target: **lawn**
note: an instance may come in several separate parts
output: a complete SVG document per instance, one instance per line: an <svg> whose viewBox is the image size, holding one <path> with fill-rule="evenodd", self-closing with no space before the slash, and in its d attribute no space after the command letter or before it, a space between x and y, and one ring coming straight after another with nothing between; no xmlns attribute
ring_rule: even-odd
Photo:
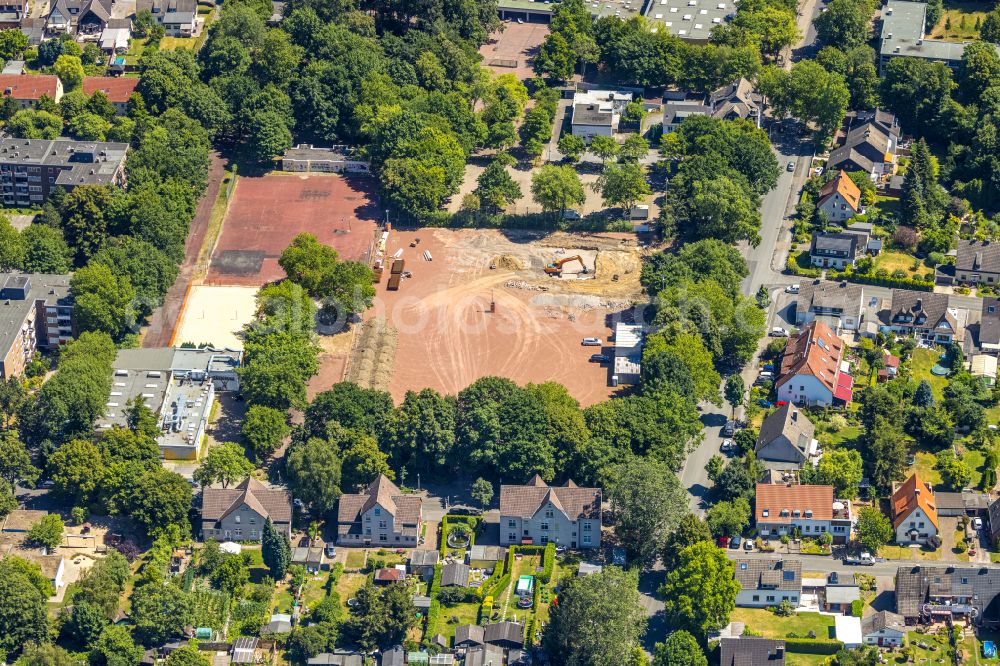
<svg viewBox="0 0 1000 666"><path fill-rule="evenodd" d="M347 553L345 568L349 570L359 570L365 567L367 551L365 550L352 550Z"/></svg>
<svg viewBox="0 0 1000 666"><path fill-rule="evenodd" d="M812 654L785 652L785 662L786 666L823 666L829 658L829 655Z"/></svg>
<svg viewBox="0 0 1000 666"><path fill-rule="evenodd" d="M914 652L914 663L922 664L951 663L950 652L948 645L948 639L946 634L934 635L922 634L915 632L910 632L908 642ZM920 647L921 643L927 647Z"/></svg>
<svg viewBox="0 0 1000 666"><path fill-rule="evenodd" d="M780 617L765 609L741 608L735 608L731 616L731 621L742 622L750 629L764 637L775 639L786 638L789 633L794 633L801 637L806 637L810 631L815 631L817 639L826 639L833 640L834 615L823 615L813 612L801 612L789 617Z"/></svg>
<svg viewBox="0 0 1000 666"><path fill-rule="evenodd" d="M460 603L453 605L441 605L439 619L436 627L428 627L426 636L434 636L438 632L450 640L454 635L457 627L466 624L477 624L480 603L474 601L469 603Z"/></svg>
<svg viewBox="0 0 1000 666"><path fill-rule="evenodd" d="M879 549L878 555L891 560L922 560L935 561L940 559L940 550L928 550L923 547L915 547L888 545Z"/></svg>
<svg viewBox="0 0 1000 666"><path fill-rule="evenodd" d="M364 574L352 573L343 573L338 580L335 588L339 595L342 602L346 606L347 601L354 596L365 584L368 577Z"/></svg>
<svg viewBox="0 0 1000 666"><path fill-rule="evenodd" d="M915 464L910 468L909 473L916 472L923 481L931 483L931 485L937 487L942 483L941 475L935 467L936 462L936 458L934 454L923 451L915 453Z"/></svg>
<svg viewBox="0 0 1000 666"><path fill-rule="evenodd" d="M909 278L922 276L928 269L911 255L906 253L894 250L885 250L876 258L875 267L887 270L890 274L899 269L903 270ZM914 262L916 261L917 269L913 270Z"/></svg>
<svg viewBox="0 0 1000 666"><path fill-rule="evenodd" d="M821 423L816 424L816 438L820 443L824 449L829 448L836 448L846 444L850 446L856 443L863 431L861 427L852 425L836 430L831 427L829 423Z"/></svg>
<svg viewBox="0 0 1000 666"><path fill-rule="evenodd" d="M942 395L942 391L946 387L948 382L947 377L940 377L931 374L930 370L940 359L942 353L938 348L933 349L919 348L914 350L910 362L909 360L911 376L914 381L919 382L925 379L928 380L932 387L936 399L941 401Z"/></svg>
<svg viewBox="0 0 1000 666"><path fill-rule="evenodd" d="M977 21L981 23L987 14L983 9L983 3L977 2L947 2L944 6L944 10L938 22L930 32L932 38L943 39L976 39L979 35L979 30L976 26Z"/></svg>
<svg viewBox="0 0 1000 666"><path fill-rule="evenodd" d="M968 487L978 488L981 481L985 463L985 455L983 451L976 449L966 449L959 451L962 460L967 463L972 472L971 480Z"/></svg>
<svg viewBox="0 0 1000 666"><path fill-rule="evenodd" d="M876 200L875 207L887 215L892 216L897 216L900 208L900 200L895 197L876 196Z"/></svg>

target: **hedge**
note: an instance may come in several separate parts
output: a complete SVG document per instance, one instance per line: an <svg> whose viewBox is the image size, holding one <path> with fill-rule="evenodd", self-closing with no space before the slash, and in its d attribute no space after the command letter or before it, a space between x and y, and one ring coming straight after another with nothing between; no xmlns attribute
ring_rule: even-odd
<svg viewBox="0 0 1000 666"><path fill-rule="evenodd" d="M550 542L545 547L543 555L543 571L538 577L541 582L550 583L554 570L556 548L554 543Z"/></svg>
<svg viewBox="0 0 1000 666"><path fill-rule="evenodd" d="M804 638L785 638L784 640L786 651L792 653L827 655L832 655L844 648L843 642L827 640Z"/></svg>
<svg viewBox="0 0 1000 666"><path fill-rule="evenodd" d="M511 580L510 574L504 574L494 586L486 591L486 596L491 596L495 598L499 598L510 584Z"/></svg>
<svg viewBox="0 0 1000 666"><path fill-rule="evenodd" d="M428 597L435 599L440 590L442 574L442 564L438 564L434 566L434 571Z"/></svg>
<svg viewBox="0 0 1000 666"><path fill-rule="evenodd" d="M533 613L525 628L524 645L529 648L534 646L534 640L536 617Z"/></svg>
<svg viewBox="0 0 1000 666"><path fill-rule="evenodd" d="M480 605L479 610L479 615L477 621L478 624L482 624L489 619L492 613L493 601L493 597L487 596Z"/></svg>
<svg viewBox="0 0 1000 666"><path fill-rule="evenodd" d="M830 271L827 278L832 281L839 281L843 280L854 283L902 289L909 289L919 291L933 291L934 282L907 278L877 277L873 274L860 274L849 271L840 272Z"/></svg>
<svg viewBox="0 0 1000 666"><path fill-rule="evenodd" d="M851 612L852 616L860 618L863 614L863 605L864 607L863 600L857 599L852 601L852 605Z"/></svg>
<svg viewBox="0 0 1000 666"><path fill-rule="evenodd" d="M425 630L424 635L426 636L436 629L438 623L441 610L440 602L433 598L427 612Z"/></svg>

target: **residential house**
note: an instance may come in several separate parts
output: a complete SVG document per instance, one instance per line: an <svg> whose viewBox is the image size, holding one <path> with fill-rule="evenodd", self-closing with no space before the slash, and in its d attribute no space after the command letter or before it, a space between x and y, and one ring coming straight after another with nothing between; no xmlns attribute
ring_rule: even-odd
<svg viewBox="0 0 1000 666"><path fill-rule="evenodd" d="M1000 355L1000 299L986 296L982 300L981 315L978 332L978 347L983 354Z"/></svg>
<svg viewBox="0 0 1000 666"><path fill-rule="evenodd" d="M944 294L898 289L893 289L889 309L881 311L879 315L882 325L895 333L914 336L926 343L949 344L953 341L963 340L968 311L949 307L949 296Z"/></svg>
<svg viewBox="0 0 1000 666"><path fill-rule="evenodd" d="M995 625L1000 619L1000 569L979 564L965 566L957 565L919 566L898 567L896 575L896 612L903 617L907 624L964 620L977 624Z"/></svg>
<svg viewBox="0 0 1000 666"><path fill-rule="evenodd" d="M341 173L368 174L370 170L370 162L349 154L347 146L335 146L328 148L317 148L310 144L300 144L286 150L282 158L281 170L295 172Z"/></svg>
<svg viewBox="0 0 1000 666"><path fill-rule="evenodd" d="M164 26L165 34L172 37L194 37L198 29L197 8L197 0L137 0L136 7L136 13L146 10L151 12L156 21Z"/></svg>
<svg viewBox="0 0 1000 666"><path fill-rule="evenodd" d="M759 128L763 100L762 96L756 92L752 82L745 78L741 78L731 84L725 85L709 94L709 103L712 117L727 120L743 119L753 121Z"/></svg>
<svg viewBox="0 0 1000 666"><path fill-rule="evenodd" d="M813 267L843 270L850 266L854 266L857 260L865 255L868 238L864 235L846 232L832 233L821 233L817 232L812 235L810 250L810 261Z"/></svg>
<svg viewBox="0 0 1000 666"><path fill-rule="evenodd" d="M20 30L28 39L28 46L37 46L45 39L45 26L47 21L45 17L23 17L20 22Z"/></svg>
<svg viewBox="0 0 1000 666"><path fill-rule="evenodd" d="M131 18L113 18L109 20L100 35L99 43L101 49L105 54L110 55L123 54L127 53L131 36L132 25Z"/></svg>
<svg viewBox="0 0 1000 666"><path fill-rule="evenodd" d="M51 5L47 16L46 29L49 33L72 33L91 36L100 34L106 26L112 15L112 0L55 0Z"/></svg>
<svg viewBox="0 0 1000 666"><path fill-rule="evenodd" d="M65 139L46 140L36 139L2 138L0 142L0 188L5 206L37 207L42 205L54 187L70 190L81 185L106 185L125 186L125 163L129 147L128 143L106 142L88 142Z"/></svg>
<svg viewBox="0 0 1000 666"><path fill-rule="evenodd" d="M595 548L600 546L602 519L602 494L600 488L581 488L571 480L561 487L550 487L536 474L527 485L502 485L500 492L500 544L504 546L524 544L535 544L544 545L551 542L572 548Z"/></svg>
<svg viewBox="0 0 1000 666"><path fill-rule="evenodd" d="M666 91L664 95L662 128L664 134L675 131L686 118L693 116L709 116L712 112L708 97L701 93L695 93L683 91Z"/></svg>
<svg viewBox="0 0 1000 666"><path fill-rule="evenodd" d="M862 618L862 632L864 645L875 645L879 647L898 647L904 644L908 632L903 616L886 610L881 610Z"/></svg>
<svg viewBox="0 0 1000 666"><path fill-rule="evenodd" d="M860 588L856 585L828 585L824 588L823 597L823 602L821 608L824 612L847 614L852 613L852 606L853 602L860 599Z"/></svg>
<svg viewBox="0 0 1000 666"><path fill-rule="evenodd" d="M790 403L786 403L765 418L761 425L755 449L757 460L763 462L766 467L772 469L799 469L808 464L815 465L820 457L818 441L814 438L815 427L799 409Z"/></svg>
<svg viewBox="0 0 1000 666"><path fill-rule="evenodd" d="M961 65L966 45L971 42L936 38L931 39L925 38L927 3L898 0L888 0L881 12L882 24L880 32L879 63L881 72L891 59L899 57L915 58L933 62L941 62L953 70L958 70Z"/></svg>
<svg viewBox="0 0 1000 666"><path fill-rule="evenodd" d="M524 638L525 624L511 621L500 621L502 622L487 624L484 628L484 643L490 644L507 649L521 649L524 645Z"/></svg>
<svg viewBox="0 0 1000 666"><path fill-rule="evenodd" d="M44 96L56 102L60 100L63 94L63 87L59 77L52 75L28 74L1 74L0 79L0 87L3 91L3 95L12 99L20 109L29 109L34 108L38 101Z"/></svg>
<svg viewBox="0 0 1000 666"><path fill-rule="evenodd" d="M422 521L422 504L419 496L403 494L398 487L384 475L379 475L362 493L341 495L338 510L338 543L342 545L366 545L416 547Z"/></svg>
<svg viewBox="0 0 1000 666"><path fill-rule="evenodd" d="M894 484L894 490L890 499L891 515L897 543L902 544L916 543L923 544L937 535L939 527L938 514L933 491L931 485L920 480L919 476L915 472L905 482Z"/></svg>
<svg viewBox="0 0 1000 666"><path fill-rule="evenodd" d="M439 550L419 549L411 551L409 562L409 569L412 574L428 579L433 576L434 568L437 564L439 560Z"/></svg>
<svg viewBox="0 0 1000 666"><path fill-rule="evenodd" d="M256 541L261 539L264 524L269 517L276 530L291 538L292 498L290 492L284 488L269 486L251 476L238 485L227 488L212 486L202 489L202 538L223 541Z"/></svg>
<svg viewBox="0 0 1000 666"><path fill-rule="evenodd" d="M103 77L85 77L82 86L83 92L89 96L97 92L103 93L114 107L118 116L127 114L128 101L135 91L139 81L138 77Z"/></svg>
<svg viewBox="0 0 1000 666"><path fill-rule="evenodd" d="M801 329L799 333L789 339L786 345L775 384L778 399L799 405L824 406L849 403L852 398L853 379L842 367L844 342L823 322L814 320Z"/></svg>
<svg viewBox="0 0 1000 666"><path fill-rule="evenodd" d="M737 559L734 563L734 575L740 586L736 599L736 606L743 607L764 608L777 606L787 601L795 607L799 605L802 593L801 561L795 560L779 560Z"/></svg>
<svg viewBox="0 0 1000 666"><path fill-rule="evenodd" d="M758 534L764 538L775 538L796 532L805 537L819 538L824 532L832 535L834 543L845 543L850 539L853 521L850 501L833 498L833 487L828 485L798 485L757 483L756 488L756 508L755 520Z"/></svg>
<svg viewBox="0 0 1000 666"><path fill-rule="evenodd" d="M454 586L467 587L469 579L470 569L468 564L454 562L446 564L442 567L442 571L440 587L450 587Z"/></svg>
<svg viewBox="0 0 1000 666"><path fill-rule="evenodd" d="M746 636L722 638L720 642L720 666L784 666L785 660L785 644L783 640L778 640Z"/></svg>
<svg viewBox="0 0 1000 666"><path fill-rule="evenodd" d="M958 239L957 244L955 267L955 278L957 282L971 285L1000 283L1000 243L988 241L968 240Z"/></svg>
<svg viewBox="0 0 1000 666"><path fill-rule="evenodd" d="M70 275L0 273L0 380L23 375L25 368L38 350L53 350L74 338L76 331L72 295L70 289Z"/></svg>
<svg viewBox="0 0 1000 666"><path fill-rule="evenodd" d="M850 179L844 170L840 170L835 177L824 185L820 192L820 197L816 204L818 210L825 214L828 221L833 222L845 222L864 210L861 204L861 192L857 185Z"/></svg>
<svg viewBox="0 0 1000 666"><path fill-rule="evenodd" d="M406 654L401 646L397 646L381 653L379 661L379 666L405 666L405 658Z"/></svg>
<svg viewBox="0 0 1000 666"><path fill-rule="evenodd" d="M0 29L16 29L20 27L20 21L25 17L26 0L4 0L0 5Z"/></svg>
<svg viewBox="0 0 1000 666"><path fill-rule="evenodd" d="M817 319L824 321L835 333L844 330L853 331L859 328L862 318L864 292L860 285L846 282L832 282L817 279L801 285L795 304L795 324L800 327Z"/></svg>
<svg viewBox="0 0 1000 666"><path fill-rule="evenodd" d="M893 114L880 110L876 110L872 119L850 130L847 135L844 144L831 152L827 164L827 169L836 169L849 172L862 171L874 179L894 174L897 166L897 154L899 139L899 129L898 122Z"/></svg>
<svg viewBox="0 0 1000 666"><path fill-rule="evenodd" d="M633 96L631 92L604 90L593 90L589 91L577 91L573 96L571 128L572 134L579 136L588 141L594 136L612 136L618 132L621 117L627 105L632 102Z"/></svg>

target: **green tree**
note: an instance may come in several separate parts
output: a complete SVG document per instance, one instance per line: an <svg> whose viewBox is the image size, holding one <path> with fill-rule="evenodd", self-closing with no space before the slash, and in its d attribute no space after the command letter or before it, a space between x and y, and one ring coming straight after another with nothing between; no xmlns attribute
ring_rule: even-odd
<svg viewBox="0 0 1000 666"><path fill-rule="evenodd" d="M87 141L104 141L112 126L108 120L94 113L81 113L72 119L68 124L68 131L76 139Z"/></svg>
<svg viewBox="0 0 1000 666"><path fill-rule="evenodd" d="M723 176L693 182L688 189L689 194L675 212L680 213L678 221L681 233L692 240L715 238L727 243L734 243L743 239L755 246L760 242L759 232L761 221L756 199L731 178Z"/></svg>
<svg viewBox="0 0 1000 666"><path fill-rule="evenodd" d="M604 164L618 156L620 149L619 145L613 137L597 135L591 138L589 149L592 153L598 156Z"/></svg>
<svg viewBox="0 0 1000 666"><path fill-rule="evenodd" d="M376 440L370 436L343 430L341 434L331 439L339 444L343 452L342 471L342 487L353 489L366 485L381 474L393 479L395 475L388 462L388 455L380 449Z"/></svg>
<svg viewBox="0 0 1000 666"><path fill-rule="evenodd" d="M278 581L283 580L289 566L291 557L290 545L286 535L277 531L274 527L271 519L267 517L262 532L262 555L264 563L268 568L272 578Z"/></svg>
<svg viewBox="0 0 1000 666"><path fill-rule="evenodd" d="M873 554L877 554L878 550L892 539L894 535L892 525L888 518L876 508L863 507L859 510L857 523L855 527L856 540L865 548Z"/></svg>
<svg viewBox="0 0 1000 666"><path fill-rule="evenodd" d="M474 192L479 198L483 208L492 213L498 213L522 197L522 192L520 187L509 174L507 167L515 165L515 160L508 153L500 152L490 162L486 168L477 179L477 186Z"/></svg>
<svg viewBox="0 0 1000 666"><path fill-rule="evenodd" d="M241 592L249 581L249 568L242 555L228 555L212 574L211 579L213 586L222 591L237 598L241 596Z"/></svg>
<svg viewBox="0 0 1000 666"><path fill-rule="evenodd" d="M91 440L79 439L65 444L49 456L47 463L48 476L54 482L54 490L66 498L71 498L74 505L87 504L101 483L100 473L95 473L102 460L101 450Z"/></svg>
<svg viewBox="0 0 1000 666"><path fill-rule="evenodd" d="M365 650L396 645L401 643L408 629L415 624L416 620L411 594L403 584L394 583L380 590L370 580L354 595L357 602L352 610L352 614L345 624L346 633Z"/></svg>
<svg viewBox="0 0 1000 666"><path fill-rule="evenodd" d="M62 545L63 538L64 524L61 518L58 514L49 513L44 516L30 528L27 535L28 541L44 547L51 551Z"/></svg>
<svg viewBox="0 0 1000 666"><path fill-rule="evenodd" d="M575 205L581 205L585 202L586 198L580 178L576 171L569 166L543 165L532 177L531 191L534 199L546 212L557 212L562 213L567 209Z"/></svg>
<svg viewBox="0 0 1000 666"><path fill-rule="evenodd" d="M654 656L651 666L707 666L708 661L697 639L691 634L684 630L678 630L671 633L664 643L656 643L654 650Z"/></svg>
<svg viewBox="0 0 1000 666"><path fill-rule="evenodd" d="M982 22L980 30L980 38L984 40L995 44L1000 43L1000 8L995 8L988 13Z"/></svg>
<svg viewBox="0 0 1000 666"><path fill-rule="evenodd" d="M62 132L63 121L58 115L45 111L37 111L29 109L24 109L14 113L7 124L7 128L12 136L30 139L54 139L59 137Z"/></svg>
<svg viewBox="0 0 1000 666"><path fill-rule="evenodd" d="M5 218L0 218L0 270L7 271L19 270L25 262L25 244L19 232L11 225L9 220ZM1 36L6 31L0 31Z"/></svg>
<svg viewBox="0 0 1000 666"><path fill-rule="evenodd" d="M263 405L251 405L247 411L241 430L243 436L258 459L262 459L274 452L290 432L285 412Z"/></svg>
<svg viewBox="0 0 1000 666"><path fill-rule="evenodd" d="M71 279L70 285L74 296L74 312L78 326L81 331L98 331L106 333L116 339L123 337L136 324L136 314L134 304L136 295L128 276L116 276L107 266L100 264L91 264L76 271Z"/></svg>
<svg viewBox="0 0 1000 666"><path fill-rule="evenodd" d="M735 417L736 409L744 404L746 388L745 384L741 375L734 373L726 378L724 390L725 398L732 408L732 413L734 419Z"/></svg>
<svg viewBox="0 0 1000 666"><path fill-rule="evenodd" d="M966 462L956 456L953 449L949 448L937 453L935 466L941 474L942 481L949 490L957 492L966 488L971 484L972 470Z"/></svg>
<svg viewBox="0 0 1000 666"><path fill-rule="evenodd" d="M269 162L292 146L292 134L284 118L278 112L266 110L253 114L250 119L248 136L251 153L259 162Z"/></svg>
<svg viewBox="0 0 1000 666"><path fill-rule="evenodd" d="M749 524L750 518L750 505L746 498L739 497L731 501L719 501L708 510L706 519L713 535L718 536L734 536L742 533Z"/></svg>
<svg viewBox="0 0 1000 666"><path fill-rule="evenodd" d="M814 21L818 37L824 44L834 46L846 50L863 44L868 41L872 26L872 20L875 10L875 4L869 0L832 0L827 5L826 11L818 15Z"/></svg>
<svg viewBox="0 0 1000 666"><path fill-rule="evenodd" d="M470 494L473 500L477 501L484 510L490 503L494 495L493 484L481 477L475 480L471 487Z"/></svg>
<svg viewBox="0 0 1000 666"><path fill-rule="evenodd" d="M557 32L550 32L539 48L538 53L533 62L534 71L541 75L547 75L558 80L566 80L573 76L575 65L575 55L570 44L563 35Z"/></svg>
<svg viewBox="0 0 1000 666"><path fill-rule="evenodd" d="M853 449L834 449L824 453L817 467L818 476L822 483L832 485L835 497L845 499L854 499L857 495L859 485L863 477L863 466L860 453Z"/></svg>
<svg viewBox="0 0 1000 666"><path fill-rule="evenodd" d="M930 382L924 378L918 385L913 397L913 406L920 408L926 408L932 406L935 401L932 388Z"/></svg>
<svg viewBox="0 0 1000 666"><path fill-rule="evenodd" d="M174 585L147 584L136 589L132 596L132 609L130 614L134 625L135 634L145 645L160 645L168 639L182 635L185 626L190 626L194 620L195 604L191 594Z"/></svg>
<svg viewBox="0 0 1000 666"><path fill-rule="evenodd" d="M63 627L63 631L69 634L82 645L88 646L98 638L109 621L101 608L93 604L85 602L74 602L73 608L68 621Z"/></svg>
<svg viewBox="0 0 1000 666"><path fill-rule="evenodd" d="M63 648L49 643L31 643L26 645L20 658L15 662L15 666L79 666L79 661Z"/></svg>
<svg viewBox="0 0 1000 666"><path fill-rule="evenodd" d="M188 516L192 501L191 488L189 482L180 475L165 469L157 467L143 472L136 480L129 510L131 517L154 536L176 525L184 535L190 531Z"/></svg>
<svg viewBox="0 0 1000 666"><path fill-rule="evenodd" d="M31 464L31 457L23 443L19 440L15 432L11 431L4 432L0 431L0 477L13 487L20 483L26 486L33 486L40 475L40 471Z"/></svg>
<svg viewBox="0 0 1000 666"><path fill-rule="evenodd" d="M619 666L622 662L622 654L629 654L637 647L646 625L646 615L641 605L638 589L638 575L636 571L626 572L614 567L609 567L599 574L569 579L560 591L559 604L551 609L550 621L544 632L542 645L549 658L558 666L585 664L592 666ZM601 622L592 622L595 617L601 618Z"/></svg>
<svg viewBox="0 0 1000 666"><path fill-rule="evenodd" d="M166 660L166 666L211 666L209 659L200 652L196 646L188 645L171 652Z"/></svg>
<svg viewBox="0 0 1000 666"><path fill-rule="evenodd" d="M662 550L670 534L675 530L686 510L686 493L674 473L661 461L633 457L627 462L617 466L608 471L607 493L615 516L615 532L632 557L646 563Z"/></svg>
<svg viewBox="0 0 1000 666"><path fill-rule="evenodd" d="M85 74L83 66L79 57L65 54L59 56L54 64L53 68L55 73L62 82L65 90L70 91L74 90L82 85Z"/></svg>
<svg viewBox="0 0 1000 666"><path fill-rule="evenodd" d="M194 479L204 486L209 486L220 481L224 489L231 483L239 483L248 477L254 469L253 464L247 459L242 447L238 444L233 442L227 442L210 448L207 455L193 475Z"/></svg>
<svg viewBox="0 0 1000 666"><path fill-rule="evenodd" d="M396 468L417 468L429 471L439 469L447 465L456 445L456 402L453 397L441 395L432 389L424 389L419 392L408 391L393 417L386 434L390 444L389 449Z"/></svg>
<svg viewBox="0 0 1000 666"><path fill-rule="evenodd" d="M97 641L91 647L89 662L91 666L136 666L141 660L144 653L142 647L135 644L127 628L119 625L106 625Z"/></svg>
<svg viewBox="0 0 1000 666"><path fill-rule="evenodd" d="M680 562L680 553L687 547L703 541L712 543L712 534L708 524L695 514L687 513L680 520L677 526L668 536L662 552L662 559L665 567L668 571Z"/></svg>
<svg viewBox="0 0 1000 666"><path fill-rule="evenodd" d="M649 195L651 191L646 181L643 167L635 162L630 161L618 164L607 164L604 168L602 174L594 184L594 190L600 192L605 204L609 206L620 206L627 217L635 203L645 196Z"/></svg>
<svg viewBox="0 0 1000 666"><path fill-rule="evenodd" d="M318 438L310 438L306 442L292 446L286 458L286 468L289 482L295 495L310 507L317 514L322 514L332 509L340 495L341 469L341 460L335 447L328 442Z"/></svg>
<svg viewBox="0 0 1000 666"><path fill-rule="evenodd" d="M28 37L20 30L15 28L0 31L0 58L7 60L15 59L17 56L21 55L28 45Z"/></svg>
<svg viewBox="0 0 1000 666"><path fill-rule="evenodd" d="M734 576L734 567L725 552L710 543L700 541L681 552L678 566L668 573L660 592L665 601L665 611L673 626L686 630L696 636L706 636L709 631L725 625L735 605L735 599L740 587Z"/></svg>
<svg viewBox="0 0 1000 666"><path fill-rule="evenodd" d="M584 139L571 133L567 133L562 135L558 141L558 151L567 159L571 162L577 162L586 150L586 144Z"/></svg>
<svg viewBox="0 0 1000 666"><path fill-rule="evenodd" d="M14 567L0 566L0 648L10 657L16 656L23 647L30 643L42 643L48 641L48 619L46 605L46 596L35 587L29 577L23 572Z"/></svg>
<svg viewBox="0 0 1000 666"><path fill-rule="evenodd" d="M39 224L31 224L21 234L25 249L23 268L26 272L49 273L68 273L72 265L72 253L60 230Z"/></svg>

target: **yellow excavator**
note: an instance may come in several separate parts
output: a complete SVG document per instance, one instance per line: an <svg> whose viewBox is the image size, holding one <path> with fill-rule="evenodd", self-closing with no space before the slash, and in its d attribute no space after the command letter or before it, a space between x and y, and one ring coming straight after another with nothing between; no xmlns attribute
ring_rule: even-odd
<svg viewBox="0 0 1000 666"><path fill-rule="evenodd" d="M581 256L577 255L575 256L567 257L553 262L547 265L544 270L548 274L554 276L559 276L562 272L563 266L569 262L578 261L582 268L581 273L585 274L589 273Z"/></svg>

